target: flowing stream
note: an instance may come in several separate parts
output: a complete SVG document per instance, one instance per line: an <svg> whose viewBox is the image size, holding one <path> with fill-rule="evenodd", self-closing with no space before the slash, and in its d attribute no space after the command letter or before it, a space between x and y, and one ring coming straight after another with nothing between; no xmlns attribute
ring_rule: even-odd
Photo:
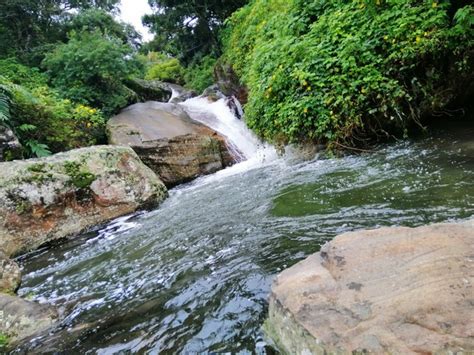
<svg viewBox="0 0 474 355"><path fill-rule="evenodd" d="M156 210L123 217L61 245L33 253L20 259L24 276L20 295L44 303L56 305L64 318L50 334L23 345L18 351L80 353L84 354L143 353L187 354L216 352L249 354L270 352L261 331L272 280L279 272L319 250L320 246L338 234L348 231L394 225L416 226L434 222L466 219L474 215L474 132L472 125L457 132L443 132L422 140L379 147L375 153L301 161L294 156L278 158L271 147L261 145L241 122L230 116L222 101L212 104L194 99L183 104L194 118L208 112L206 123L227 136L242 155L243 162L215 174L172 189L169 198Z"/></svg>

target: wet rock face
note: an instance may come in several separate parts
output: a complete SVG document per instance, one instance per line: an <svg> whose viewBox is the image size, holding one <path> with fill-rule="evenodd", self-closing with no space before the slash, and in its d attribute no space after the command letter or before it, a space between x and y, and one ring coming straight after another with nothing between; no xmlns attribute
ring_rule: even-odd
<svg viewBox="0 0 474 355"><path fill-rule="evenodd" d="M266 332L282 350L292 354L312 353L316 354L361 352L402 354L474 351L474 240L474 220L457 224L441 224L415 228L387 228L343 234L324 246L320 252L311 256L280 274L274 282L270 302L269 318L266 323Z"/></svg>
<svg viewBox="0 0 474 355"><path fill-rule="evenodd" d="M0 162L7 160L11 160L15 159L20 158L21 154L22 147L17 138L12 131L12 130L0 124Z"/></svg>
<svg viewBox="0 0 474 355"><path fill-rule="evenodd" d="M109 143L114 145L131 146L137 153L143 162L159 175L165 184L169 187L191 180L201 175L213 173L232 164L234 160L230 154L224 138L214 131L202 124L192 120L180 106L172 103L147 102L133 105L124 110L118 115L110 119L107 126L109 139Z"/></svg>
<svg viewBox="0 0 474 355"><path fill-rule="evenodd" d="M8 258L0 249L0 293L6 293L13 294L19 288L21 281L21 272L19 266L12 260L8 259Z"/></svg>
<svg viewBox="0 0 474 355"><path fill-rule="evenodd" d="M236 97L239 102L243 105L247 103L248 99L248 91L246 87L242 85L237 75L233 69L231 65L225 64L217 64L214 69L214 78L217 84L216 85L220 92L229 97L232 96Z"/></svg>
<svg viewBox="0 0 474 355"><path fill-rule="evenodd" d="M138 209L156 206L166 197L167 193L165 186L153 172L141 162L136 154L132 149L125 147L98 146L61 153L47 158L0 163L0 247L8 257L35 249L46 242L76 234L87 228L103 223L122 215L130 213Z"/></svg>

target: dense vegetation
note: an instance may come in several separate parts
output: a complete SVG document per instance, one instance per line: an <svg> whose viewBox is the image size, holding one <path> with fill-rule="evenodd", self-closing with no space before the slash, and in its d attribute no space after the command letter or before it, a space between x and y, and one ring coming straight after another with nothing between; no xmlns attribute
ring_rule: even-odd
<svg viewBox="0 0 474 355"><path fill-rule="evenodd" d="M474 8L470 1L406 0L251 0L224 1L220 0L149 0L155 13L144 17L144 21L155 34L154 40L143 44L134 28L115 19L119 0L5 0L0 3L0 124L11 127L23 145L25 157L45 155L60 151L105 142L104 128L106 120L123 107L138 100L139 96L129 84L133 78L174 82L201 92L215 81L215 67L233 68L248 91L246 118L249 126L265 139L278 142L313 141L343 145L364 144L368 139L406 135L414 124L420 127L431 117L445 115L465 106L473 92L474 67Z"/></svg>
<svg viewBox="0 0 474 355"><path fill-rule="evenodd" d="M61 151L104 142L104 125L106 118L133 100L133 93L121 83L129 76L141 72L141 63L134 57L140 36L131 26L118 22L106 10L115 11L118 0L46 1L32 1L8 0L0 3L0 123L13 129L24 147L24 156L42 156Z"/></svg>
<svg viewBox="0 0 474 355"><path fill-rule="evenodd" d="M325 142L357 144L369 137L402 134L414 123L420 124L427 117L445 112L469 85L473 77L474 7L454 1L370 0L309 1L299 0L254 0L251 4L238 11L229 19L226 37L225 59L232 64L249 90L249 101L246 107L247 123L259 134L267 139L287 141L315 140Z"/></svg>

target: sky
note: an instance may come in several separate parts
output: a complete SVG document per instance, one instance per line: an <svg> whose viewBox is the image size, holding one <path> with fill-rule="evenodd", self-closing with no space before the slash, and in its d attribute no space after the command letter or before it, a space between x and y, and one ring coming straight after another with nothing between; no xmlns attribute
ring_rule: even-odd
<svg viewBox="0 0 474 355"><path fill-rule="evenodd" d="M121 0L121 4L120 8L121 10L120 17L123 21L131 24L142 34L144 42L152 39L153 37L151 33L142 25L141 20L142 16L147 13L151 13L151 9L148 4L148 0Z"/></svg>

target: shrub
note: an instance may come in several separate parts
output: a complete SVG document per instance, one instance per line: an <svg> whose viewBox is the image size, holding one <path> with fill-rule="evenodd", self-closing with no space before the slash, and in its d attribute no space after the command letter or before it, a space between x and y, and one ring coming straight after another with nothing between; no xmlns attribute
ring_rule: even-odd
<svg viewBox="0 0 474 355"><path fill-rule="evenodd" d="M415 122L446 109L459 93L459 88L468 83L474 72L472 53L474 38L469 6L459 10L453 22L449 14L454 11L450 1L373 0L339 1L317 0L309 2L301 0L254 0L251 4L236 12L228 21L224 36L225 50L224 59L231 63L249 89L249 101L245 108L248 124L260 135L271 140L296 141L308 139L324 142L347 143L355 144L369 136L401 135Z"/></svg>
<svg viewBox="0 0 474 355"><path fill-rule="evenodd" d="M28 90L24 87L15 84L0 76L0 91L7 93L8 101L8 112L6 124L14 130L26 150L24 154L28 157L48 155L52 152L57 152L92 145L103 141L104 131L104 119L102 114L99 110L79 104L74 104L68 99L62 99L57 93L46 86L41 86Z"/></svg>
<svg viewBox="0 0 474 355"><path fill-rule="evenodd" d="M151 52L146 58L148 59L146 72L145 77L146 80L157 80L179 84L183 84L183 79L184 69L181 65L178 59L169 57L161 53Z"/></svg>
<svg viewBox="0 0 474 355"><path fill-rule="evenodd" d="M203 92L207 87L211 86L214 82L213 78L214 68L216 64L216 59L210 56L206 56L206 57L194 62L189 66L185 69L185 73L184 77L186 84L186 86L198 92Z"/></svg>
<svg viewBox="0 0 474 355"><path fill-rule="evenodd" d="M139 63L133 55L133 51L131 47L122 43L118 38L108 37L98 32L91 32L76 33L72 32L68 43L58 45L55 50L47 55L43 62L52 83L63 95L73 101L101 109L106 116L111 115L124 107L133 100L134 93L123 84L124 80L134 74L139 72Z"/></svg>

